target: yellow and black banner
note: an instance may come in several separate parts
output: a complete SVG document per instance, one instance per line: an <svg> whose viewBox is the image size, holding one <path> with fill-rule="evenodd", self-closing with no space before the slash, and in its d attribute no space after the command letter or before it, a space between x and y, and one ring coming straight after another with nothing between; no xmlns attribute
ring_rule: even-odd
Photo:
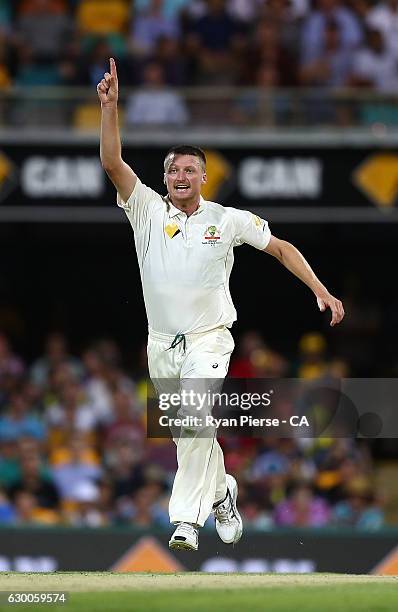
<svg viewBox="0 0 398 612"><path fill-rule="evenodd" d="M203 193L205 199L217 201L225 205L252 209L257 207L300 208L373 208L383 211L391 211L398 203L398 148L380 149L369 147L256 147L252 146L208 147L204 146L208 159L207 170L208 180ZM55 143L21 144L2 142L0 146L0 207L33 206L84 206L109 207L115 204L114 188L107 179L100 164L98 143L86 144ZM165 189L163 182L163 159L168 147L147 147L126 145L123 152L125 160L131 165L144 183L164 195Z"/></svg>

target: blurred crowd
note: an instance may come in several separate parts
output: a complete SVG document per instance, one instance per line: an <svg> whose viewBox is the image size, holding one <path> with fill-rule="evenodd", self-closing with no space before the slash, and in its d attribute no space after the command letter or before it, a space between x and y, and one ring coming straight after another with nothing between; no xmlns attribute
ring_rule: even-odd
<svg viewBox="0 0 398 612"><path fill-rule="evenodd" d="M363 88L388 95L398 93L398 0L75 0L0 0L0 88L52 85L95 87L108 68L110 55L118 59L120 81L123 87L134 87L138 90L128 98L124 115L125 125L156 124L183 125L191 121L199 122L204 112L208 120L210 108L203 99L198 99L196 106L179 93L178 87L214 87L233 86L254 88L264 93L280 88L310 88L320 92L306 99L305 118L308 122L336 122L343 124L354 120L355 109L337 103L331 108L324 96L345 88ZM293 113L291 97L277 96L270 102L252 92L237 97L232 104L211 110L213 114L234 123L285 123ZM396 120L393 106L387 105L380 109L371 105L361 111L357 121ZM90 114L84 106L75 121L90 121Z"/></svg>
<svg viewBox="0 0 398 612"><path fill-rule="evenodd" d="M66 337L57 331L48 335L42 355L29 364L13 351L9 338L0 333L0 525L63 525L97 527L116 525L151 527L169 525L168 501L176 467L174 443L170 439L146 438L146 411L147 375L145 346L135 368L124 365L119 347L113 340L103 339L92 343L77 357L70 353ZM349 438L288 439L227 437L220 440L224 450L226 470L238 479L240 490L240 509L246 526L261 530L271 529L275 526L292 527L344 526L374 530L385 525L385 500L376 483L374 461L368 445ZM328 356L325 340L319 333L306 333L300 341L295 362L291 362L268 346L257 332L247 332L239 339L229 376L237 378L298 376L309 380L348 376L348 363ZM214 522L210 516L205 528L214 529Z"/></svg>

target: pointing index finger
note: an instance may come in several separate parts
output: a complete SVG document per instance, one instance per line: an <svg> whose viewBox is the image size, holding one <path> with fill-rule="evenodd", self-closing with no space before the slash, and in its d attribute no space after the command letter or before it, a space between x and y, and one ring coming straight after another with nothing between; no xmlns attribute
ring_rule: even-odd
<svg viewBox="0 0 398 612"><path fill-rule="evenodd" d="M117 72L116 63L114 59L115 58L110 58L110 73L113 78L117 81Z"/></svg>

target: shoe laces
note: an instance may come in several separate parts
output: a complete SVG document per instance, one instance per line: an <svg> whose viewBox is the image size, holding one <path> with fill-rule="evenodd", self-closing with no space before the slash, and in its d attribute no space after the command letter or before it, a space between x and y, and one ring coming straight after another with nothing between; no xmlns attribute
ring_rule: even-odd
<svg viewBox="0 0 398 612"><path fill-rule="evenodd" d="M192 531L196 534L197 534L197 530L194 526L187 523L181 523L178 527L178 531L182 534L192 535Z"/></svg>
<svg viewBox="0 0 398 612"><path fill-rule="evenodd" d="M227 524L233 519L234 515L233 508L229 491L228 490L227 498L224 502L218 505L214 510L215 517L218 522L223 524Z"/></svg>

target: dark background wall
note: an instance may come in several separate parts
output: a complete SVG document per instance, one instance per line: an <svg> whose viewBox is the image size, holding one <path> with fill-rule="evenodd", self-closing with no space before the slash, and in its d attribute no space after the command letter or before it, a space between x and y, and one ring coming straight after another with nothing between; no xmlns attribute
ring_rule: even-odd
<svg viewBox="0 0 398 612"><path fill-rule="evenodd" d="M331 350L342 356L350 355L350 338L356 342L362 338L368 359L360 359L354 366L354 374L385 375L394 367L397 326L396 259L395 254L396 224L274 224L270 226L274 234L292 242L304 253L320 277L334 294L347 299L347 317L340 329L329 330L329 315L321 315L317 309L312 294L273 259L245 245L235 250L236 259L231 281L231 290L238 313L238 320L233 329L234 335L251 328L259 329L274 348L294 356L300 335L309 330L323 330L327 335ZM93 224L0 224L0 309L2 326L8 328L17 348L28 356L33 356L49 329L61 329L67 332L74 349L78 350L93 338L106 334L112 335L121 343L128 361L133 361L146 336L146 320L132 231L128 223Z"/></svg>

